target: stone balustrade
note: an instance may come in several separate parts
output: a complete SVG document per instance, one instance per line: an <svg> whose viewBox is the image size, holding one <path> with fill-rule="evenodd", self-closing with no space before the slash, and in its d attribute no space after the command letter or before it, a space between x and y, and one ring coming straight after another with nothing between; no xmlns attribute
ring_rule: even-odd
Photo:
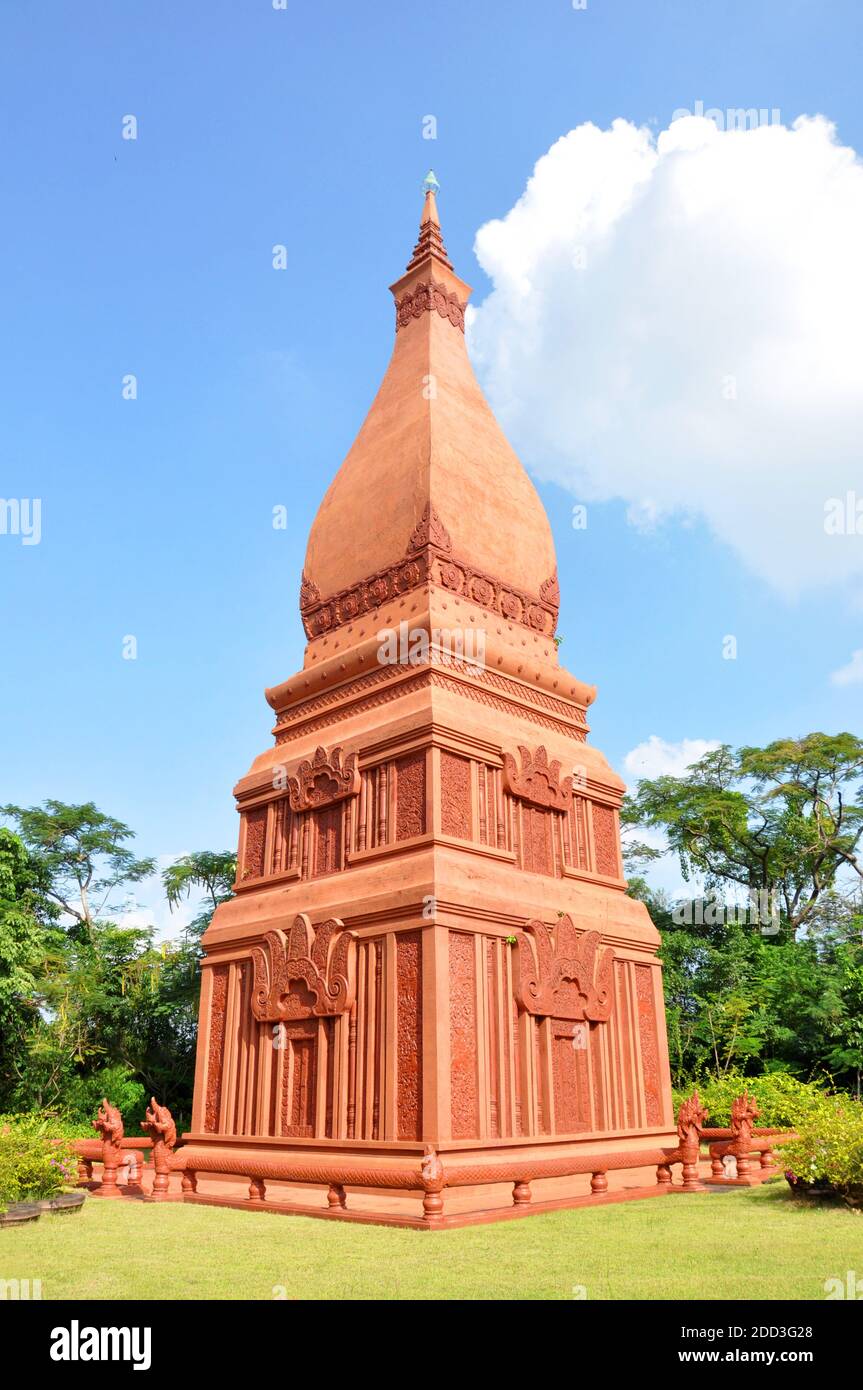
<svg viewBox="0 0 863 1390"><path fill-rule="evenodd" d="M260 1148L233 1143L187 1143L178 1147L176 1129L169 1110L151 1098L144 1124L146 1137L125 1138L119 1111L104 1101L94 1124L102 1139L76 1141L80 1179L102 1197L139 1196L156 1201L168 1199L172 1173L180 1174L180 1191L174 1199L232 1205L268 1206L272 1210L302 1210L285 1201L283 1193L268 1199L267 1183L321 1185L326 1191L325 1204L318 1214L375 1221L374 1213L349 1210L346 1188L422 1194L422 1218L403 1217L400 1224L434 1226L450 1224L445 1212L445 1191L511 1183L514 1214L543 1208L545 1200L535 1203L531 1183L590 1174L590 1193L579 1201L623 1200L623 1193L609 1190L608 1173L653 1167L658 1191L695 1192L703 1189L703 1181L745 1184L777 1172L772 1146L789 1132L753 1129L754 1107L746 1095L736 1100L730 1129L704 1128L706 1113L696 1093L680 1106L677 1147L648 1147L580 1155L576 1152L544 1156L536 1151L491 1157L450 1152L444 1155L427 1145L424 1155L369 1152L366 1157L324 1151ZM153 1182L148 1193L135 1181L121 1185L117 1178L125 1157L152 1150ZM249 1179L247 1199L197 1192L201 1174ZM702 1180L699 1175L701 1144L708 1141L713 1175ZM722 1163L728 1153L736 1160L736 1175L729 1178ZM757 1153L761 1169L758 1179L750 1176L750 1158ZM92 1185L93 1162L102 1163L101 1182ZM650 1188L628 1190L626 1196L649 1196ZM681 1181L675 1184L671 1171L679 1165Z"/></svg>

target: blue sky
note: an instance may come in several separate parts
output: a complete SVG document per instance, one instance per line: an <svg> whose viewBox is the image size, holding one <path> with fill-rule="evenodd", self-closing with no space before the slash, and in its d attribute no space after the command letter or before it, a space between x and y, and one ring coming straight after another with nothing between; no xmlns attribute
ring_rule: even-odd
<svg viewBox="0 0 863 1390"><path fill-rule="evenodd" d="M235 844L232 785L268 741L272 720L262 691L300 668L304 644L296 600L307 531L322 494L353 439L385 368L393 340L389 284L402 270L415 238L422 176L432 164L442 184L440 207L449 252L480 306L492 287L473 254L478 228L514 207L537 160L565 133L589 120L604 130L616 117L661 130L679 107L781 107L783 119L820 112L835 123L841 144L862 149L860 5L832 0L697 5L590 0L582 12L565 0L364 4L266 0L67 5L5 6L0 18L3 332L1 496L42 498L42 542L31 547L0 534L4 630L0 726L3 801L92 800L136 829L140 851L165 856ZM697 517L645 530L628 525L622 500L595 504L587 531L572 531L573 493L558 482L539 483L559 548L565 664L599 687L592 737L616 765L649 737L755 742L814 729L860 728L861 685L828 679L862 644L859 594L839 585L783 596ZM721 660L721 637L738 637L738 660ZM121 399L123 374L137 375L138 400ZM273 244L288 246L287 270L272 270ZM120 138L125 115L138 117L138 140ZM272 507L288 507L287 530L272 529ZM437 117L437 140L422 139L425 115ZM127 634L137 637L137 660L122 659ZM521 434L516 442L528 467L535 463Z"/></svg>

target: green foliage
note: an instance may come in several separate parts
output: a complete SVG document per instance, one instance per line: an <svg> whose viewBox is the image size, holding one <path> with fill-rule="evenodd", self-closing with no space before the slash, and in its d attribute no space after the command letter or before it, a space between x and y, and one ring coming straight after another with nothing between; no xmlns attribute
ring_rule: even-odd
<svg viewBox="0 0 863 1390"><path fill-rule="evenodd" d="M110 899L121 885L139 881L154 871L155 860L136 858L124 843L135 834L121 822L100 812L93 803L70 805L51 799L42 806L26 808L6 804L0 811L17 823L20 836L42 875L48 896L85 931L105 911L110 910Z"/></svg>
<svg viewBox="0 0 863 1390"><path fill-rule="evenodd" d="M180 1117L189 1113L194 1062L198 984L198 943L184 939L179 945L154 946L152 930L95 923L86 940L68 938L61 964L43 984L44 1011L29 1033L27 1054L11 1092L11 1102L21 1109L29 1105L76 1114L92 1114L104 1094L122 1109L130 1127L140 1120L148 1097L154 1093Z"/></svg>
<svg viewBox="0 0 863 1390"><path fill-rule="evenodd" d="M196 917L177 942L155 942L152 930L103 919L114 895L153 871L153 860L135 858L126 846L133 832L89 803L75 807L49 800L39 808L6 807L4 812L16 821L21 835L0 827L0 1109L51 1111L89 1122L104 1094L122 1110L128 1131L133 1132L152 1093L171 1108L180 1125L191 1111L200 971L200 938L218 904L230 897L237 867L234 854L204 852L184 856L164 872L164 887L172 907L198 889L205 895Z"/></svg>
<svg viewBox="0 0 863 1390"><path fill-rule="evenodd" d="M236 874L236 855L231 852L219 852L201 851L181 857L163 871L162 878L168 900L172 907L188 896L193 888L203 889L207 893L213 908L231 896Z"/></svg>
<svg viewBox="0 0 863 1390"><path fill-rule="evenodd" d="M804 1082L786 1072L770 1072L754 1076L747 1076L735 1071L718 1078L708 1076L674 1088L674 1109L697 1088L700 1097L708 1113L707 1127L729 1127L731 1108L735 1099L745 1091L755 1098L760 1114L756 1122L758 1126L773 1128L782 1127L796 1127L804 1115L819 1105L825 1096L825 1083Z"/></svg>
<svg viewBox="0 0 863 1390"><path fill-rule="evenodd" d="M681 1078L787 1071L801 1078L828 1074L859 1097L863 1091L863 867L856 851L863 831L863 741L852 734L811 734L802 739L780 739L763 748L718 748L691 766L684 776L640 781L636 795L625 800L623 824L662 831L667 846L678 854L685 881L698 874L709 897L675 905L635 876L628 891L645 902L660 933L672 1074ZM655 847L630 843L627 863L642 869L658 854ZM743 896L756 895L758 923L743 919L737 905Z"/></svg>
<svg viewBox="0 0 863 1390"><path fill-rule="evenodd" d="M735 1072L787 1071L803 1078L828 1073L840 1086L859 1092L863 1067L863 944L856 905L829 894L830 922L825 924L821 910L811 918L807 932L791 938L764 937L757 927L732 923L699 926L674 924L667 900L646 895L647 906L660 933L672 1075L684 1079Z"/></svg>
<svg viewBox="0 0 863 1390"><path fill-rule="evenodd" d="M189 935L199 939L208 925L217 906L232 897L237 868L236 853L200 851L181 857L163 871L162 880L168 901L172 909L189 896L194 889L202 890L206 896L199 912L188 928Z"/></svg>
<svg viewBox="0 0 863 1390"><path fill-rule="evenodd" d="M50 1198L75 1181L76 1159L70 1143L69 1127L54 1118L37 1114L0 1116L0 1209L14 1202Z"/></svg>
<svg viewBox="0 0 863 1390"><path fill-rule="evenodd" d="M57 911L46 900L44 876L29 855L21 839L6 828L0 828L0 1106L3 1098L4 1080L20 1070L26 1057L28 1033L38 1024L42 982L63 936L52 924Z"/></svg>
<svg viewBox="0 0 863 1390"><path fill-rule="evenodd" d="M670 850L677 852L685 880L695 873L703 876L708 888L741 888L778 896L785 931L792 935L813 913L821 895L835 886L840 868L863 878L863 868L856 855L863 828L863 807L859 804L863 762L863 740L848 733L830 736L814 732L803 739L780 739L763 748L745 747L734 752L727 744L708 753L681 777L664 776L640 781L636 795L624 801L623 824L663 830Z"/></svg>
<svg viewBox="0 0 863 1390"><path fill-rule="evenodd" d="M780 1147L782 1165L801 1182L833 1185L841 1191L863 1187L863 1104L849 1097L824 1095L796 1121L797 1139Z"/></svg>
<svg viewBox="0 0 863 1390"><path fill-rule="evenodd" d="M104 1097L123 1114L125 1132L130 1133L139 1126L147 1106L149 1096L143 1084L137 1079L131 1067L123 1063L115 1063L88 1074L71 1076L64 1090L63 1113L68 1122L78 1127L89 1126Z"/></svg>

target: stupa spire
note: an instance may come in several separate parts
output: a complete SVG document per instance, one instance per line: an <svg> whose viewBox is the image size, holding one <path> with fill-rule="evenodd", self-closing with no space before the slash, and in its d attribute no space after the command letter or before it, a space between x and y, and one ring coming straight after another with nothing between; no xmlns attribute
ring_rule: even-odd
<svg viewBox="0 0 863 1390"><path fill-rule="evenodd" d="M411 271L424 265L431 260L435 260L450 269L453 268L443 241L436 199L440 185L432 169L423 181L424 201L420 225L419 237L406 271Z"/></svg>
<svg viewBox="0 0 863 1390"><path fill-rule="evenodd" d="M423 184L424 197L418 242L408 269L390 288L395 302L395 339L390 364L360 431L321 504L310 531L299 603L309 644L305 660L310 667L328 659L338 642L341 660L346 648L366 639L364 618L396 596L431 594L433 588L474 598L510 625L494 633L519 645L528 640L547 664L550 686L560 675L553 639L558 612L554 542L546 513L532 483L496 421L473 372L465 340L465 310L471 290L451 266L442 238L436 200L438 181L431 171Z"/></svg>

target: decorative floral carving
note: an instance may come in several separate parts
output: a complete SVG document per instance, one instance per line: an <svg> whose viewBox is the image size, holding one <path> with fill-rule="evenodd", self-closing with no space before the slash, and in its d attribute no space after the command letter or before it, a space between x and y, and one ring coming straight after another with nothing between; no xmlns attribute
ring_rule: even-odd
<svg viewBox="0 0 863 1390"><path fill-rule="evenodd" d="M447 559L437 556L431 559L430 578L456 593L466 593L483 607L550 637L555 631L558 613L556 606L505 585L497 578L465 563L461 558Z"/></svg>
<svg viewBox="0 0 863 1390"><path fill-rule="evenodd" d="M313 639L379 608L388 601L420 585L428 576L428 563L423 553L410 553L408 557L353 586L334 595L325 602L318 601L300 611L307 638Z"/></svg>
<svg viewBox="0 0 863 1390"><path fill-rule="evenodd" d="M212 967L212 988L207 1070L207 1083L205 1113L205 1130L211 1133L218 1132L221 1105L227 999L227 965Z"/></svg>
<svg viewBox="0 0 863 1390"><path fill-rule="evenodd" d="M292 811L300 812L328 805L358 792L360 783L356 752L343 759L343 750L339 745L328 755L325 748L318 746L312 760L300 762L296 775L288 778L289 803Z"/></svg>
<svg viewBox="0 0 863 1390"><path fill-rule="evenodd" d="M640 964L635 966L635 976L637 1011L637 1023L640 1045L645 1111L645 1115L649 1125L659 1125L662 1120L662 1095L663 1073L658 1050L653 970L651 966Z"/></svg>
<svg viewBox="0 0 863 1390"><path fill-rule="evenodd" d="M396 786L396 839L399 841L423 834L426 826L426 756L424 750L419 750L395 762Z"/></svg>
<svg viewBox="0 0 863 1390"><path fill-rule="evenodd" d="M416 562L410 561L399 570L395 576L396 586L401 593L408 592L419 584L422 577L423 571Z"/></svg>
<svg viewBox="0 0 863 1390"><path fill-rule="evenodd" d="M360 597L358 593L354 592L349 592L342 598L336 606L336 614L338 623L343 624L358 616L360 611Z"/></svg>
<svg viewBox="0 0 863 1390"><path fill-rule="evenodd" d="M300 1020L341 1014L352 1006L355 992L353 936L339 919L330 919L313 928L308 915L298 914L288 934L278 930L267 932L262 945L252 950L253 972L252 1013L260 1021Z"/></svg>
<svg viewBox="0 0 863 1390"><path fill-rule="evenodd" d="M470 589L471 596L484 607L491 607L495 597L495 588L493 583L484 577L478 575L471 580Z"/></svg>
<svg viewBox="0 0 863 1390"><path fill-rule="evenodd" d="M450 293L443 284L432 279L428 282L421 281L409 292L396 301L396 333L413 319L418 319L425 312L436 311L441 317L449 319L453 326L464 332L464 306L454 292Z"/></svg>
<svg viewBox="0 0 863 1390"><path fill-rule="evenodd" d="M544 601L556 607L559 606L560 597L560 593L557 570L555 569L553 575L542 583L540 587L540 598Z"/></svg>
<svg viewBox="0 0 863 1390"><path fill-rule="evenodd" d="M520 622L523 614L523 607L519 598L510 591L503 590L499 597L499 608L503 616L513 621Z"/></svg>
<svg viewBox="0 0 863 1390"><path fill-rule="evenodd" d="M262 876L264 869L267 815L267 807L260 807L248 812L245 817L245 838L242 879L245 880Z"/></svg>
<svg viewBox="0 0 863 1390"><path fill-rule="evenodd" d="M478 1039L477 1021L475 939L466 933L451 931L449 935L450 1070L452 1138L457 1139L477 1139L479 1124L479 1099L477 1065Z"/></svg>
<svg viewBox="0 0 863 1390"><path fill-rule="evenodd" d="M314 617L306 628L307 636L320 635L328 631L336 620L336 613L332 604L323 604L315 610Z"/></svg>
<svg viewBox="0 0 863 1390"><path fill-rule="evenodd" d="M422 945L420 932L400 932L396 938L397 993L396 1024L397 1070L396 1104L397 1112L397 1134L399 1139L420 1139L422 1131L422 1041L423 1028L422 1009Z"/></svg>
<svg viewBox="0 0 863 1390"><path fill-rule="evenodd" d="M571 804L573 777L569 776L560 780L561 766L559 760L549 761L546 748L541 744L533 755L525 746L519 745L522 765L519 771L514 757L506 752L503 757L505 787L512 795L539 806L565 812Z"/></svg>
<svg viewBox="0 0 863 1390"><path fill-rule="evenodd" d="M560 918L554 931L539 921L529 921L524 930L516 933L518 956L517 1002L521 1008L531 1014L575 1021L605 1022L610 1017L613 1005L613 982L614 952L612 948L599 949L601 938L598 931L588 930L579 935L570 917L565 915Z"/></svg>
<svg viewBox="0 0 863 1390"><path fill-rule="evenodd" d="M447 530L430 501L424 509L421 519L412 532L408 547L409 551L422 549L430 545L447 552L452 551L451 539Z"/></svg>
<svg viewBox="0 0 863 1390"><path fill-rule="evenodd" d="M464 585L464 571L454 564L450 563L440 565L439 574L440 580L445 587L455 592L461 592Z"/></svg>
<svg viewBox="0 0 863 1390"><path fill-rule="evenodd" d="M305 572L303 572L301 581L300 600L300 609L303 611L321 599L320 591L317 585L306 576Z"/></svg>
<svg viewBox="0 0 863 1390"><path fill-rule="evenodd" d="M470 839L472 834L471 779L471 767L468 759L443 751L440 758L441 824L443 833L463 839Z"/></svg>
<svg viewBox="0 0 863 1390"><path fill-rule="evenodd" d="M538 596L515 590L494 576L477 569L452 554L452 542L447 530L429 502L411 534L405 556L402 560L323 601L315 589L316 598L302 589L300 608L306 636L311 640L378 609L385 603L429 582L440 584L454 593L467 595L482 607L550 638L556 629L558 606L550 586L553 581L545 581Z"/></svg>
<svg viewBox="0 0 863 1390"><path fill-rule="evenodd" d="M596 866L597 872L610 877L620 877L620 871L615 816L613 808L602 803L594 802L592 806L592 812Z"/></svg>

